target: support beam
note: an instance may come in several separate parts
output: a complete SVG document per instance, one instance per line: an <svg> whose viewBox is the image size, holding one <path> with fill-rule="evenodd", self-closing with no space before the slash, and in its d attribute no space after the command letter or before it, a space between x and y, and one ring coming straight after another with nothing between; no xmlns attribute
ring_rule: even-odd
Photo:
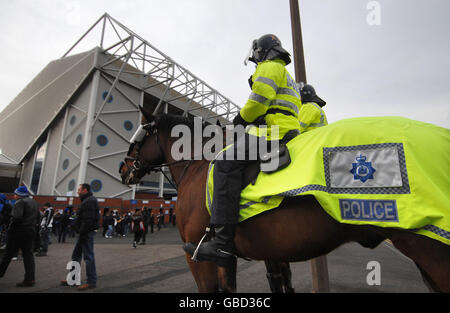
<svg viewBox="0 0 450 313"><path fill-rule="evenodd" d="M93 77L92 83L92 87L88 107L86 119L86 123L81 152L79 169L77 182L78 180L78 184L85 183L87 167L89 158L89 153L91 138L94 122L95 116L96 102L100 80L100 70L96 70ZM97 64L99 51L97 49L95 60L95 64Z"/></svg>

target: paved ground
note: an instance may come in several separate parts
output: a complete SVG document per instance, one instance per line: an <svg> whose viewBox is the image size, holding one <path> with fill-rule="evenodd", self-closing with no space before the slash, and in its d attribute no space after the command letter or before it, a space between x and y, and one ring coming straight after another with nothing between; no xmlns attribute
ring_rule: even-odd
<svg viewBox="0 0 450 313"><path fill-rule="evenodd" d="M197 293L197 288L186 264L181 240L177 229L170 226L154 233L148 235L147 245L139 246L135 249L131 246L132 237L107 239L98 236L95 240L95 250L98 279L97 289L86 291L90 293ZM405 257L386 242L374 250L365 249L354 243L342 246L328 255L328 261L331 292L337 293L358 292L369 293L428 292L418 271L411 260ZM75 288L59 286L59 281L65 278L68 272L65 267L70 259L75 239L69 239L68 243L58 244L53 236L53 244L49 246L49 252L47 257L36 258L36 286L23 289L15 287L15 283L23 279L23 263L20 257L18 261L12 261L7 273L0 281L0 293L32 292L37 293L68 293L77 292ZM264 263L257 261L248 262L240 259L238 263L237 291L244 293L269 293L270 291L265 275ZM291 265L293 276L293 284L297 292L310 293L312 288L310 262L298 262ZM370 261L376 261L380 264L381 274L381 286L369 286L365 280L370 271L365 268ZM84 263L82 263L82 271L84 274Z"/></svg>

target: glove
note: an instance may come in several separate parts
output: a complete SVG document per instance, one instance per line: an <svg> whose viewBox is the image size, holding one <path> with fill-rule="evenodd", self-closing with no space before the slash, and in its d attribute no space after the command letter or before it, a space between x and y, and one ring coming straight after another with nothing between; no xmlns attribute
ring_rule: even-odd
<svg viewBox="0 0 450 313"><path fill-rule="evenodd" d="M250 76L249 80L248 78L248 84L249 82L250 89L252 89L253 83L253 79L252 81L253 76L254 75Z"/></svg>
<svg viewBox="0 0 450 313"><path fill-rule="evenodd" d="M240 125L244 126L244 128L250 124L251 123L246 122L242 117L239 112L234 119L233 121L233 125L235 126Z"/></svg>

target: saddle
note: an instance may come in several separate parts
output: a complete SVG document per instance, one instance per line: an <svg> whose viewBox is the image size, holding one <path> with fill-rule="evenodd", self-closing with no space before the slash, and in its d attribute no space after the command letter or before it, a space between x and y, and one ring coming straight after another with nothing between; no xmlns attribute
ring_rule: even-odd
<svg viewBox="0 0 450 313"><path fill-rule="evenodd" d="M252 163L245 169L244 174L243 189L250 184L250 183L254 185L258 176L261 171L268 174L274 173L287 167L291 162L289 151L286 144L300 134L300 131L296 130L290 130L279 142L276 146L279 148L272 151L270 151L261 156L258 160Z"/></svg>

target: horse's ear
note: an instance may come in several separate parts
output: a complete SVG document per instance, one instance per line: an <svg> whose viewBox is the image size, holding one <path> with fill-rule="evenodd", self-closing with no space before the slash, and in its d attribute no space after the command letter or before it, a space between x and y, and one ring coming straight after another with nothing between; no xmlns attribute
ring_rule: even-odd
<svg viewBox="0 0 450 313"><path fill-rule="evenodd" d="M148 123L149 123L154 120L154 117L149 113L144 110L143 106L139 106L139 108L143 116Z"/></svg>

